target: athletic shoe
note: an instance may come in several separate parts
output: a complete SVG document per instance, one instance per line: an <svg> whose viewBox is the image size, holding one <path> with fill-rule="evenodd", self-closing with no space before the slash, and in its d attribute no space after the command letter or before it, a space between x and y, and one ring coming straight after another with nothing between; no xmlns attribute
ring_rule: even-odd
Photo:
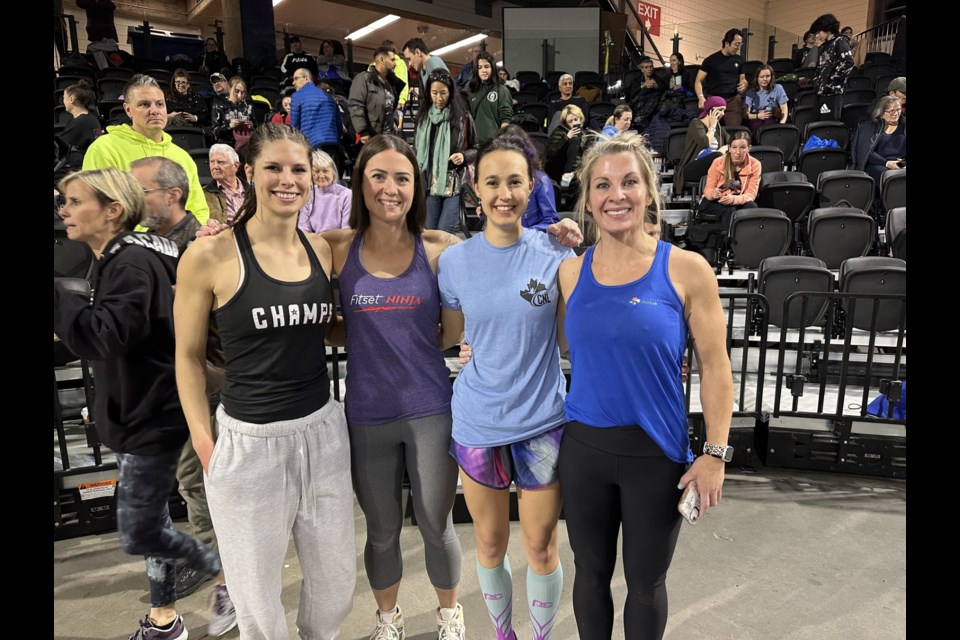
<svg viewBox="0 0 960 640"><path fill-rule="evenodd" d="M392 623L386 623L381 619L379 610L376 612L377 626L373 633L368 640L404 640L405 637L404 624L402 613L398 605L396 614L394 617Z"/></svg>
<svg viewBox="0 0 960 640"><path fill-rule="evenodd" d="M462 606L458 603L456 607L456 611L453 617L449 620L445 621L441 618L439 609L438 607L437 614L438 640L465 640L465 634L464 618Z"/></svg>
<svg viewBox="0 0 960 640"><path fill-rule="evenodd" d="M176 581L176 595L178 600L186 597L192 594L202 585L213 578L211 575L198 571L190 567L182 566L177 568Z"/></svg>
<svg viewBox="0 0 960 640"><path fill-rule="evenodd" d="M156 627L147 615L140 621L138 629L130 636L129 640L188 640L188 632L182 620L182 617L178 615L170 627L164 630Z"/></svg>
<svg viewBox="0 0 960 640"><path fill-rule="evenodd" d="M237 624L236 613L225 584L219 584L215 586L213 601L211 621L208 626L208 634L211 636L222 636L234 628Z"/></svg>

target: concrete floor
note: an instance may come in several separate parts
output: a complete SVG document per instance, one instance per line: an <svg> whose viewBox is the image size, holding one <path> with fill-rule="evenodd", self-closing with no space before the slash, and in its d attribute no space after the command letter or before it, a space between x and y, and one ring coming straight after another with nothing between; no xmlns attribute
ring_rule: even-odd
<svg viewBox="0 0 960 640"><path fill-rule="evenodd" d="M734 471L728 473L722 504L694 526L684 524L668 579L670 614L666 632L667 639L806 640L881 640L906 638L906 482L900 480L763 468L754 472ZM120 552L115 533L59 541L54 544L54 637L58 640L126 640L149 605L143 561ZM406 619L407 636L412 640L436 638L434 615L436 603L423 566L422 547L415 526L405 526L402 536L406 570L400 600ZM469 638L492 638L493 633L477 586L471 525L456 525L465 557L461 591ZM570 598L575 570L564 525L560 523L560 546L565 578L563 602L553 638L563 640L578 638ZM363 576L356 586L354 608L343 625L340 639L366 639L372 630L375 605ZM515 626L519 639L530 638L530 623L526 615L523 561L518 525L513 523L509 555L515 572ZM179 603L192 640L205 639L211 589L207 586ZM291 640L297 638L294 624L299 594L300 573L292 543L285 564L282 600L286 608ZM362 577L363 516L357 508L357 567ZM612 582L616 606L619 611L626 594L621 571ZM618 614L614 638L623 639L622 620ZM236 629L224 638L238 638Z"/></svg>

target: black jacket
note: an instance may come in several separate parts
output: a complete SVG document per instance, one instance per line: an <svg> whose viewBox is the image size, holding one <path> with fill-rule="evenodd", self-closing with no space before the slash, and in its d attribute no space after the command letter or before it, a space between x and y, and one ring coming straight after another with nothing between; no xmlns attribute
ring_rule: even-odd
<svg viewBox="0 0 960 640"><path fill-rule="evenodd" d="M870 156L876 147L884 127L883 122L878 120L868 120L860 123L856 131L851 148L851 165L854 169L864 171ZM906 131L906 117L901 115L900 120L904 136Z"/></svg>
<svg viewBox="0 0 960 640"><path fill-rule="evenodd" d="M54 285L54 330L67 348L79 357L92 361L96 386L94 416L99 437L114 452L156 455L181 448L189 435L177 392L174 368L173 286L175 282L178 251L174 243L160 236L122 232L108 243L100 260L92 299Z"/></svg>

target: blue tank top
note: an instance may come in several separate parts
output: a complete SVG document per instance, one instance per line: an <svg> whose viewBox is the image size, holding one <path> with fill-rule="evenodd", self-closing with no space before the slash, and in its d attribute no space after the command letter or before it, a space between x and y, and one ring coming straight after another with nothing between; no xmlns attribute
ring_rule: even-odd
<svg viewBox="0 0 960 640"><path fill-rule="evenodd" d="M450 372L438 347L438 331L440 316L440 300L437 281L426 255L421 235L416 236L413 260L405 272L394 278L374 277L363 267L360 254L362 235L357 233L338 279L346 334L347 366L345 407L349 425L375 425L402 419L425 417L449 411L451 396Z"/></svg>
<svg viewBox="0 0 960 640"><path fill-rule="evenodd" d="M277 281L263 272L255 257L245 227L233 227L241 264L241 281L235 296L214 312L224 352L225 378L221 396L227 414L239 420L259 424L303 417L323 407L330 398L330 383L327 368L324 343L326 328L334 312L331 285L313 249L302 232L297 232L309 258L311 273L305 280L298 282Z"/></svg>
<svg viewBox="0 0 960 640"><path fill-rule="evenodd" d="M567 304L565 330L570 349L571 385L565 408L567 418L598 428L640 426L672 461L692 462L681 377L682 360L686 347L687 327L682 303L671 281L668 268L671 245L660 240L650 270L640 279L624 285L608 286L598 283L591 272L595 245L585 252L578 282Z"/></svg>

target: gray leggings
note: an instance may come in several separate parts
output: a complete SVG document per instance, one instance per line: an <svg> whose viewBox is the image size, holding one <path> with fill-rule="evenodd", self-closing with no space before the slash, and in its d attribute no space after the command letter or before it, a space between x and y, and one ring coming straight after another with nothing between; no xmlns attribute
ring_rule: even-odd
<svg viewBox="0 0 960 640"><path fill-rule="evenodd" d="M405 468L410 478L413 505L425 550L425 564L430 581L437 589L452 589L459 584L461 565L461 547L453 526L451 513L456 493L457 479L457 465L449 453L452 422L450 412L422 418L394 421L378 425L351 425L350 430L353 484L359 504L365 515L367 531L364 559L368 579L373 589L382 590L395 584L402 578L402 561L400 543L403 514L401 491Z"/></svg>

